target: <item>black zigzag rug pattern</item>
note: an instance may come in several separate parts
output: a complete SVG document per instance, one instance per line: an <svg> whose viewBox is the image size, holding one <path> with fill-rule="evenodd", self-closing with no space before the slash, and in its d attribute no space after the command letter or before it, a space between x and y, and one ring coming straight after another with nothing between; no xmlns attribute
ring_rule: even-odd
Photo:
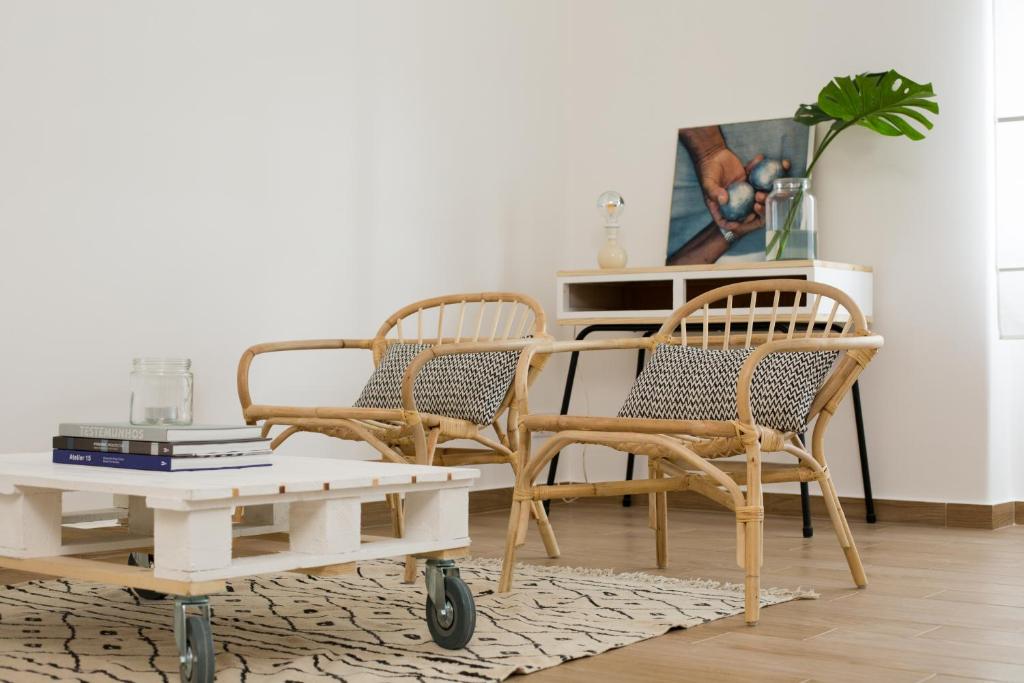
<svg viewBox="0 0 1024 683"><path fill-rule="evenodd" d="M401 584L402 564L391 561L364 562L352 576L318 578L291 573L230 581L228 591L211 597L218 682L230 682L401 681L477 683L502 680L516 672L531 672L647 639L677 628L688 628L743 612L743 587L706 581L689 581L642 574L613 574L605 571L523 565L516 573L516 589L503 595L495 592L501 564L493 560L466 560L459 566L477 601L477 634L464 651L446 651L431 642L424 618L425 589L421 578L415 585ZM0 594L0 680L17 682L58 681L153 683L178 681L177 657L172 634L172 601L142 602L125 589L73 581L45 580L4 587ZM815 595L807 591L763 590L762 604L766 606Z"/></svg>

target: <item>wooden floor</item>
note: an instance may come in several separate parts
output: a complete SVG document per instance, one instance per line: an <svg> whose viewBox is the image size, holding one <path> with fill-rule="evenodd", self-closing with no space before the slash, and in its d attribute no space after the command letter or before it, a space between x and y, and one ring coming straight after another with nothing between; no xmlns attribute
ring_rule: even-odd
<svg viewBox="0 0 1024 683"><path fill-rule="evenodd" d="M763 681L948 682L974 680L1024 681L1024 525L990 531L879 523L871 526L853 518L851 522L871 583L864 591L853 588L845 562L826 518L815 519L816 533L813 539L802 539L799 517L767 518L763 586L810 587L821 593L821 599L795 601L762 610L760 625L747 627L741 615L668 635L515 679L529 683L600 682ZM654 536L647 526L647 507L624 508L608 499L554 505L551 519L561 544L562 558L549 561L534 527L517 559L527 563L595 567L742 582L742 573L734 564L734 521L723 513L670 508L669 569L654 570ZM475 556L501 556L508 513L488 512L470 516ZM0 570L0 585L35 578L23 573Z"/></svg>
<svg viewBox="0 0 1024 683"><path fill-rule="evenodd" d="M810 587L821 593L821 599L796 601L763 609L759 626L747 627L741 615L656 638L598 656L574 661L518 679L528 683L579 681L770 681L945 682L972 680L1024 681L1024 525L989 531L850 521L870 579L867 589L854 589L847 567L827 519L815 519L815 537L802 539L800 518L767 518L763 586ZM734 521L723 513L670 509L669 568L660 572L654 569L654 535L647 527L646 507L623 508L610 502L580 501L553 507L552 521L561 545L562 558L550 562L534 528L517 558L525 563L596 567L742 582L742 573L734 564ZM500 556L508 515L482 512L471 519L474 556Z"/></svg>

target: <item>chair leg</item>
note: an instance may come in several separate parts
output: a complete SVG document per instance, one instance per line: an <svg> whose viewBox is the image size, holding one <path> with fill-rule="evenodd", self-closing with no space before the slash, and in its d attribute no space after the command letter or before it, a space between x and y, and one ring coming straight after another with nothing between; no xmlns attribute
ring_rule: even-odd
<svg viewBox="0 0 1024 683"><path fill-rule="evenodd" d="M849 526L839 500L835 487L827 470L819 481L825 503L838 539L844 553L855 584L860 588L867 587L866 574Z"/></svg>
<svg viewBox="0 0 1024 683"><path fill-rule="evenodd" d="M553 530L541 501L532 501L531 506L533 515L536 521L546 551L549 558L558 558L560 555L560 550Z"/></svg>
<svg viewBox="0 0 1024 683"><path fill-rule="evenodd" d="M667 492L662 491L654 494L655 500L655 511L656 555L657 567L662 570L668 566L667 551Z"/></svg>
<svg viewBox="0 0 1024 683"><path fill-rule="evenodd" d="M402 508L402 503L400 494L386 494L386 500L390 510L391 514L393 537L400 538L404 536L404 512Z"/></svg>
<svg viewBox="0 0 1024 683"><path fill-rule="evenodd" d="M649 508L649 526L655 531L656 543L656 564L659 569L664 569L668 566L667 553L667 492L662 491L648 494ZM653 480L662 478L661 459L648 458L648 477Z"/></svg>
<svg viewBox="0 0 1024 683"><path fill-rule="evenodd" d="M745 551L745 622L749 625L754 625L759 621L760 601L760 578L763 548L763 521L747 521L745 525L744 535Z"/></svg>
<svg viewBox="0 0 1024 683"><path fill-rule="evenodd" d="M400 494L387 494L386 499L390 508L392 521L392 529L394 537L399 538L404 537L404 509L402 500ZM414 583L416 578L417 569L416 558L408 555L405 560L405 567L403 577L403 583Z"/></svg>
<svg viewBox="0 0 1024 683"><path fill-rule="evenodd" d="M404 570L403 583L410 584L415 583L417 576L417 558L408 554L405 559L405 565Z"/></svg>
<svg viewBox="0 0 1024 683"><path fill-rule="evenodd" d="M498 592L508 592L511 588L517 542L520 527L528 523L530 507L526 501L517 501L512 503L508 528L506 538L502 570L499 582Z"/></svg>
<svg viewBox="0 0 1024 683"><path fill-rule="evenodd" d="M517 531L515 541L515 547L517 548L522 546L525 544L531 507L528 503L523 503L520 513L524 521L517 525Z"/></svg>
<svg viewBox="0 0 1024 683"><path fill-rule="evenodd" d="M656 501L656 493L648 493L648 526L653 530L657 530ZM648 478L652 479L656 478L655 458L648 456Z"/></svg>
<svg viewBox="0 0 1024 683"><path fill-rule="evenodd" d="M761 451L759 440L750 438L749 430L743 435L746 446L746 505L736 509L737 519L743 526L743 547L745 578L745 620L748 625L754 625L759 621L760 605L760 577L763 558L763 532L764 508L762 486Z"/></svg>

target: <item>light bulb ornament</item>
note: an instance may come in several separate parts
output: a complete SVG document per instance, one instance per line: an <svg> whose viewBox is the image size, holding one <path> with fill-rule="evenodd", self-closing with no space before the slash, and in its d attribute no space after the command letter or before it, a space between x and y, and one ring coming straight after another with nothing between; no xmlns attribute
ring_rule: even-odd
<svg viewBox="0 0 1024 683"><path fill-rule="evenodd" d="M618 242L619 218L624 210L624 199L619 193L612 191L606 191L599 196L597 203L598 210L604 221L606 240L598 253L598 264L603 269L624 268L627 262L627 254L625 250Z"/></svg>

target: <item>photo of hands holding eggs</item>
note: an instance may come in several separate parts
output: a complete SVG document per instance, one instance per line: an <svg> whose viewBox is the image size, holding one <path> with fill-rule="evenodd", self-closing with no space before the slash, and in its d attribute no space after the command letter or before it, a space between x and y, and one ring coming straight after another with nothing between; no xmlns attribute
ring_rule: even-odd
<svg viewBox="0 0 1024 683"><path fill-rule="evenodd" d="M679 129L666 265L705 264L720 261L755 261L765 259L764 228L764 202L776 178L804 176L807 167L811 130L789 118Z"/></svg>

